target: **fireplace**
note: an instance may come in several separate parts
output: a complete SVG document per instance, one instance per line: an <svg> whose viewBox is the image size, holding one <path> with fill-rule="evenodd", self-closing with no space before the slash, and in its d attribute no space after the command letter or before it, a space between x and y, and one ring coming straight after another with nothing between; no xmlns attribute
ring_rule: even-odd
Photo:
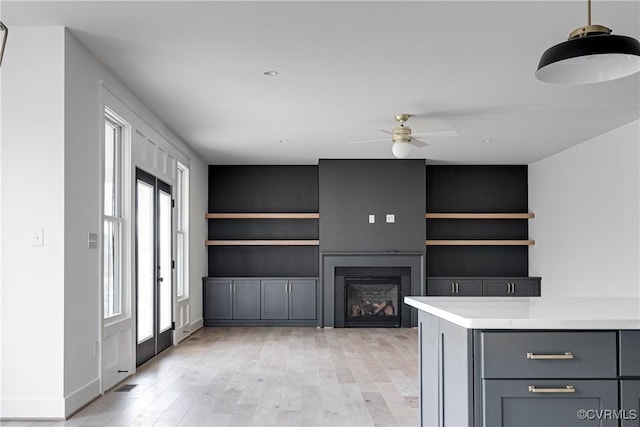
<svg viewBox="0 0 640 427"><path fill-rule="evenodd" d="M345 277L345 327L399 327L401 306L399 298L401 294L401 277L384 278L380 277Z"/></svg>
<svg viewBox="0 0 640 427"><path fill-rule="evenodd" d="M335 268L334 285L334 327L409 327L411 322L410 309L402 303L404 296L410 295L411 283L411 269L406 267L392 267L372 266L368 267L341 267Z"/></svg>

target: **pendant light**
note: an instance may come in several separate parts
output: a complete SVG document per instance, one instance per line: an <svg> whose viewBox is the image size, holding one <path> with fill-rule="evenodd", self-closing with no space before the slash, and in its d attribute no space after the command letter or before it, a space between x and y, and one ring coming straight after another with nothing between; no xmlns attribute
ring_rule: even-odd
<svg viewBox="0 0 640 427"><path fill-rule="evenodd" d="M1 65L4 54L7 39L8 35L8 30L6 26L1 22L0 23L0 31L2 34L2 41L0 45L0 65Z"/></svg>
<svg viewBox="0 0 640 427"><path fill-rule="evenodd" d="M640 72L640 43L632 37L613 35L611 29L601 25L591 25L591 0L588 0L588 25L579 28L570 33L568 40L546 50L541 57L535 77L543 82L559 84L583 84L603 82L621 78Z"/></svg>

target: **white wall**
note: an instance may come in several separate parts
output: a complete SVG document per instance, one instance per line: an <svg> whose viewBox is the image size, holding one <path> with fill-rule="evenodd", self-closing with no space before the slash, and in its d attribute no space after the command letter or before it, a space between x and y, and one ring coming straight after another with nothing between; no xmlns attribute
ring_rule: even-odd
<svg viewBox="0 0 640 427"><path fill-rule="evenodd" d="M0 308L2 349L2 382L0 386L0 418L29 414L34 417L59 417L63 415L64 293L64 178L64 29L60 27L32 27L28 29L11 27L11 49L7 50L2 67L2 135L1 182L2 212L0 226L2 230L1 286L2 304ZM31 237L32 229L44 229L44 247L32 247Z"/></svg>
<svg viewBox="0 0 640 427"><path fill-rule="evenodd" d="M189 159L191 187L191 227L192 237L190 270L192 319L201 318L201 279L206 273L205 224L207 176L205 162L182 142L71 34L62 27L11 27L11 45L2 64L1 197L0 232L2 236L0 303L1 339L0 418L62 418L75 411L99 393L100 358L94 356L94 344L101 338L100 297L101 287L99 250L87 248L88 232L100 232L101 147L100 138L102 130L101 84L103 80L128 102L144 120ZM45 247L31 247L31 229L45 228Z"/></svg>
<svg viewBox="0 0 640 427"><path fill-rule="evenodd" d="M202 278L208 275L208 266L207 251L204 245L208 231L208 225L204 215L208 210L208 167L206 163L200 161L191 163L190 174L190 224L189 235L190 257L190 273L191 325L191 332L203 326L202 295L203 289Z"/></svg>
<svg viewBox="0 0 640 427"><path fill-rule="evenodd" d="M562 152L529 165L529 208L537 217L529 222L529 235L537 244L529 248L530 276L542 276L542 296L601 296L640 297L640 121L635 121Z"/></svg>

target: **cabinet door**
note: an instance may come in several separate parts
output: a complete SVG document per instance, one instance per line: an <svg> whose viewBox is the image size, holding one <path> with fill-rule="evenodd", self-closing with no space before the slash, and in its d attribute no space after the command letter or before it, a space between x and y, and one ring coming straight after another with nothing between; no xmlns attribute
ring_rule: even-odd
<svg viewBox="0 0 640 427"><path fill-rule="evenodd" d="M208 279L210 278L204 280L204 304L203 311L205 320L227 320L232 319L232 281L227 279Z"/></svg>
<svg viewBox="0 0 640 427"><path fill-rule="evenodd" d="M440 394L442 417L442 426L468 426L473 425L473 392L472 339L470 330L440 319L439 324L441 357L440 364L441 385Z"/></svg>
<svg viewBox="0 0 640 427"><path fill-rule="evenodd" d="M640 427L640 379L638 380L621 380L621 405L622 413L620 414L622 422L622 427Z"/></svg>
<svg viewBox="0 0 640 427"><path fill-rule="evenodd" d="M233 280L233 293L234 297L233 304L233 318L236 319L255 320L260 319L260 280Z"/></svg>
<svg viewBox="0 0 640 427"><path fill-rule="evenodd" d="M482 281L473 279L430 279L427 283L427 296L482 296Z"/></svg>
<svg viewBox="0 0 640 427"><path fill-rule="evenodd" d="M287 280L261 280L261 296L262 300L261 309L261 319L278 319L276 320L288 319L288 308L289 302L288 285L289 285Z"/></svg>
<svg viewBox="0 0 640 427"><path fill-rule="evenodd" d="M620 375L624 377L634 376L635 377L640 377L640 331L636 330L625 330L620 332Z"/></svg>
<svg viewBox="0 0 640 427"><path fill-rule="evenodd" d="M582 419L579 415L580 411L596 411L606 409L614 411L618 408L618 389L617 380L531 380L483 380L484 420L484 427L555 427L590 426L615 427L619 424L617 420L604 417L598 420ZM573 386L572 390L566 387Z"/></svg>
<svg viewBox="0 0 640 427"><path fill-rule="evenodd" d="M537 280L519 279L512 280L506 279L502 280L483 280L483 290L485 296L538 296L539 294Z"/></svg>
<svg viewBox="0 0 640 427"><path fill-rule="evenodd" d="M289 306L289 319L298 320L313 319L317 319L316 310L316 280L300 279L290 281Z"/></svg>
<svg viewBox="0 0 640 427"><path fill-rule="evenodd" d="M419 310L420 370L420 408L421 426L428 427L459 426L468 426L473 425L473 373L472 340L471 331Z"/></svg>

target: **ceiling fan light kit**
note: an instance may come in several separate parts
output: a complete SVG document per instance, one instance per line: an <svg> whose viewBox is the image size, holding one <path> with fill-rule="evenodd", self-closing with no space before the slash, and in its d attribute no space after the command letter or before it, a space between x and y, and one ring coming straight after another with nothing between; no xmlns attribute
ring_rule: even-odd
<svg viewBox="0 0 640 427"><path fill-rule="evenodd" d="M546 50L542 56L535 74L537 79L544 82L558 84L585 84L603 82L621 78L640 72L640 42L631 37L610 34L612 30L604 26L591 24L591 0L588 0L588 24L571 32L568 40Z"/></svg>
<svg viewBox="0 0 640 427"><path fill-rule="evenodd" d="M411 147L409 143L404 141L395 141L392 145L392 151L393 155L397 158L405 158L409 156L411 152Z"/></svg>

